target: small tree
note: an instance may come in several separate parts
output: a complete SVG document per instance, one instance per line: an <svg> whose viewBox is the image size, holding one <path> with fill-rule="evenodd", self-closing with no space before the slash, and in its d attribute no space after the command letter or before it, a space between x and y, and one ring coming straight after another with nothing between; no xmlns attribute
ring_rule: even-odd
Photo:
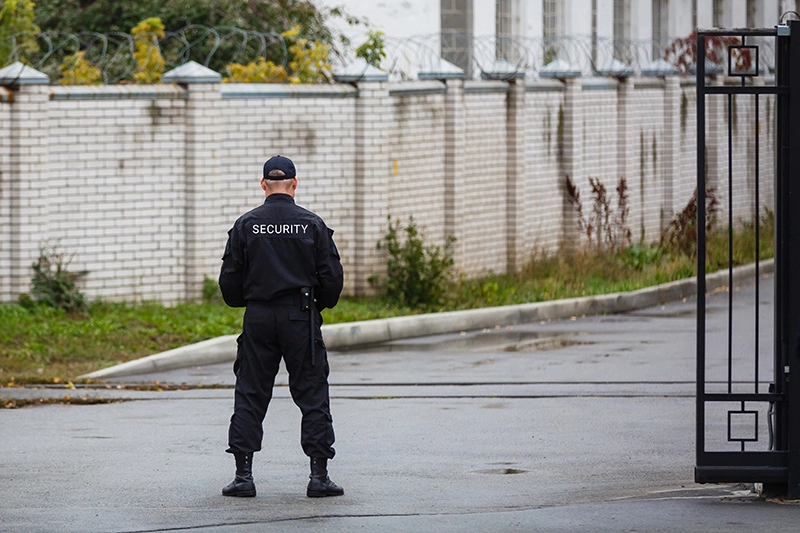
<svg viewBox="0 0 800 533"><path fill-rule="evenodd" d="M30 0L4 0L0 5L0 68L16 60L27 63L31 54L39 53L39 47L35 36L42 32L34 22L35 14L34 10L35 4Z"/></svg>
<svg viewBox="0 0 800 533"><path fill-rule="evenodd" d="M667 48L664 54L664 59L674 65L682 74L686 74L693 65L699 60L697 48L697 33L695 29L688 37L675 39ZM724 60L730 46L738 46L742 43L738 37L730 36L705 36L705 49L702 60L707 59L716 65ZM748 48L733 48L731 52L735 68L740 71L751 71L753 60L753 56Z"/></svg>
<svg viewBox="0 0 800 533"><path fill-rule="evenodd" d="M370 29L367 33L367 40L356 49L356 57L362 58L369 64L379 69L381 62L386 56L385 45L385 35L383 31Z"/></svg>
<svg viewBox="0 0 800 533"><path fill-rule="evenodd" d="M165 37L164 26L160 18L154 17L143 20L130 31L135 38L135 45L134 57L137 63L134 79L138 84L149 84L160 83L165 65L165 61L159 48L158 39Z"/></svg>
<svg viewBox="0 0 800 533"><path fill-rule="evenodd" d="M298 25L280 35L293 43L288 48L292 58L289 64L291 72L289 80L293 84L306 83L317 83L329 81L331 68L329 61L330 45L317 41L310 41L306 38L299 37L301 27Z"/></svg>

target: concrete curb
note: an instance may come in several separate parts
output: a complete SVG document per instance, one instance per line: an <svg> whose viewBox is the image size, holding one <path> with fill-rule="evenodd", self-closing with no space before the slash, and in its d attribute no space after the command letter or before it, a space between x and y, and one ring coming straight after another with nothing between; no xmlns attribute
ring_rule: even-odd
<svg viewBox="0 0 800 533"><path fill-rule="evenodd" d="M393 340L495 327L499 325L513 325L541 320L607 313L619 313L648 307L694 295L697 287L696 277L629 292L507 306L380 319L322 326L322 330L327 349L335 350L380 343ZM85 379L100 379L142 374L188 367L231 362L235 359L237 335L227 335L141 358L80 376ZM711 291L728 284L729 271L720 271L706 276L706 290ZM733 268L732 277L733 283L755 276L755 264ZM760 274L774 271L773 259L759 263Z"/></svg>

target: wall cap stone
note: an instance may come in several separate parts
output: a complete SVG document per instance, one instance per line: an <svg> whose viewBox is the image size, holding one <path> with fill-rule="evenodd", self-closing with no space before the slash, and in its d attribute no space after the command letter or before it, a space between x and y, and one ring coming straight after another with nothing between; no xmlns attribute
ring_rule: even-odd
<svg viewBox="0 0 800 533"><path fill-rule="evenodd" d="M583 74L579 69L573 66L569 63L560 59L556 59L539 70L539 77L544 78L570 78L579 77Z"/></svg>
<svg viewBox="0 0 800 533"><path fill-rule="evenodd" d="M629 65L627 65L616 59L612 58L594 70L596 73L601 76L618 78L632 76L635 72L633 68Z"/></svg>
<svg viewBox="0 0 800 533"><path fill-rule="evenodd" d="M514 65L503 59L499 59L492 64L487 70L482 70L481 74L481 78L487 80L502 80L519 79L525 77L525 71L518 65Z"/></svg>
<svg viewBox="0 0 800 533"><path fill-rule="evenodd" d="M442 58L438 58L434 65L425 68L427 70L420 71L417 76L419 80L434 80L457 79L465 79L465 74L464 70L450 62Z"/></svg>
<svg viewBox="0 0 800 533"><path fill-rule="evenodd" d="M680 74L677 68L663 59L659 58L644 66L640 72L642 76L660 77L669 76L676 76Z"/></svg>
<svg viewBox="0 0 800 533"><path fill-rule="evenodd" d="M501 81L473 81L467 80L464 85L464 93L506 93L510 91L510 86L507 82Z"/></svg>
<svg viewBox="0 0 800 533"><path fill-rule="evenodd" d="M526 80L526 91L531 92L565 92L566 86L564 82L554 78L548 79L533 78Z"/></svg>
<svg viewBox="0 0 800 533"><path fill-rule="evenodd" d="M172 85L155 84L157 85L100 85L78 86L53 86L50 90L50 100L114 100L137 99L185 99L187 92L180 87Z"/></svg>
<svg viewBox="0 0 800 533"><path fill-rule="evenodd" d="M18 61L0 70L0 85L50 85L50 80L49 76Z"/></svg>
<svg viewBox="0 0 800 533"><path fill-rule="evenodd" d="M303 84L299 85L285 84L241 83L226 83L221 85L220 91L222 99L270 98L351 98L358 96L358 90L349 85Z"/></svg>
<svg viewBox="0 0 800 533"><path fill-rule="evenodd" d="M398 83L390 83L388 86L390 96L413 96L431 94L445 94L448 88L444 82L435 80L428 80L426 81L413 81Z"/></svg>
<svg viewBox="0 0 800 533"><path fill-rule="evenodd" d="M166 73L162 77L162 82L167 83L195 84L208 83L221 83L222 77L220 74L194 61L190 61Z"/></svg>
<svg viewBox="0 0 800 533"><path fill-rule="evenodd" d="M587 77L580 80L582 90L615 90L619 87L619 83L616 79L603 77Z"/></svg>
<svg viewBox="0 0 800 533"><path fill-rule="evenodd" d="M369 64L362 58L357 58L354 62L334 72L333 76L336 81L344 83L361 82L383 82L388 81L388 73L385 72Z"/></svg>

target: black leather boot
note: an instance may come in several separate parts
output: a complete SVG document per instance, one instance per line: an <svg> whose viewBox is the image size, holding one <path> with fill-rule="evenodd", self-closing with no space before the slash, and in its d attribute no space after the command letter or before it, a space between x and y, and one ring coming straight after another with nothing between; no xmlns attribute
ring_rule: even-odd
<svg viewBox="0 0 800 533"><path fill-rule="evenodd" d="M223 496L248 497L252 497L256 496L256 488L253 480L252 471L252 465L253 453L234 453L236 464L236 475L234 480L227 486L222 489Z"/></svg>
<svg viewBox="0 0 800 533"><path fill-rule="evenodd" d="M312 458L310 460L311 473L307 491L307 497L318 497L339 496L344 494L344 490L329 479L327 471L327 458Z"/></svg>

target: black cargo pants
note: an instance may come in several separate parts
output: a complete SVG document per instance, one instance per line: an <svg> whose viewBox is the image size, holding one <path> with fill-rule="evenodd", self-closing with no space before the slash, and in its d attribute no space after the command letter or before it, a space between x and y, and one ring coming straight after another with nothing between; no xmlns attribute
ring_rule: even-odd
<svg viewBox="0 0 800 533"><path fill-rule="evenodd" d="M289 376L289 386L292 397L302 414L301 433L301 446L308 457L334 458L334 434L330 409L328 378L329 366L320 328L321 318L317 313L315 321L315 367L311 363L309 312L300 310L300 299L292 297L266 303L248 303L243 319L243 334L237 339L238 351L234 369L236 378L234 410L229 429L229 453L247 453L261 450L263 434L263 423L272 394L275 378L278 372L280 360L284 360Z"/></svg>

